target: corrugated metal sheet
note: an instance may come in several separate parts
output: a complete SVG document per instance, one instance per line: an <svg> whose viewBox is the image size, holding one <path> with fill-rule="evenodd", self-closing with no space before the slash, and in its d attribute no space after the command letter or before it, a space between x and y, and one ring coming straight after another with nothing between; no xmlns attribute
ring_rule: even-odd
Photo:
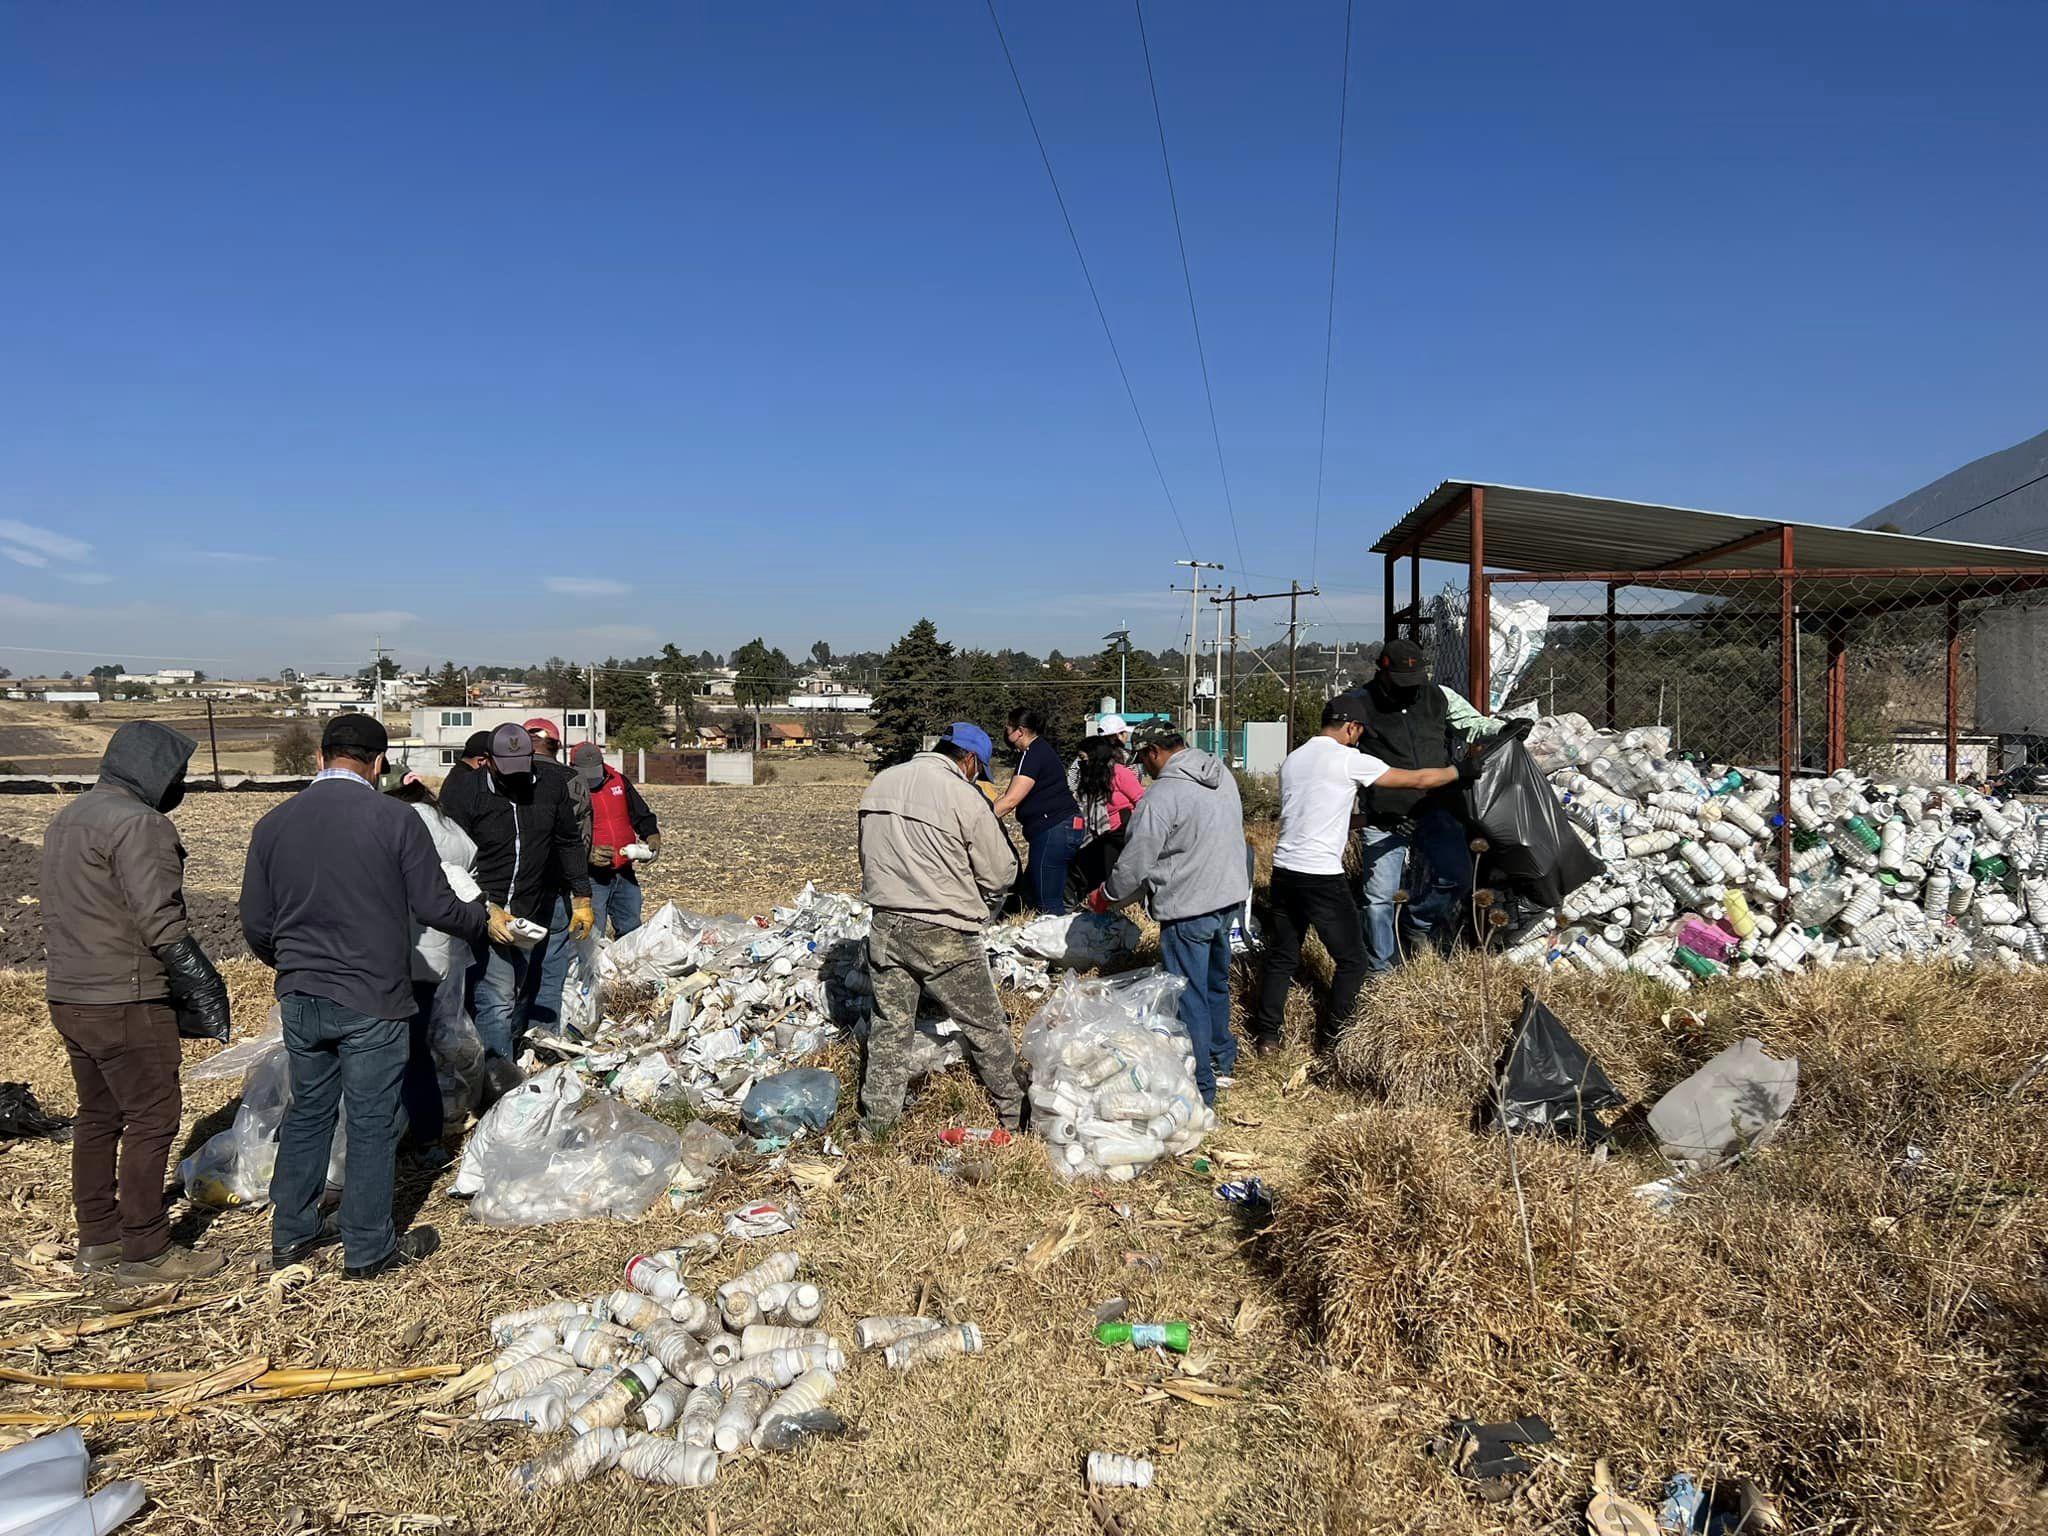
<svg viewBox="0 0 2048 1536"><path fill-rule="evenodd" d="M1776 531L1779 521L1481 482L1445 481L1371 548L1377 553L1406 550L1415 531L1474 487L1484 490L1486 565L1500 571L1654 570L1690 563L1691 557L1748 536ZM1794 523L1796 560L1801 568L1952 570L1965 567L2048 569L2048 553L1827 525ZM1469 560L1470 515L1462 511L1421 540L1423 558L1463 565ZM1695 567L1703 572L1775 566L1774 548L1740 550Z"/></svg>

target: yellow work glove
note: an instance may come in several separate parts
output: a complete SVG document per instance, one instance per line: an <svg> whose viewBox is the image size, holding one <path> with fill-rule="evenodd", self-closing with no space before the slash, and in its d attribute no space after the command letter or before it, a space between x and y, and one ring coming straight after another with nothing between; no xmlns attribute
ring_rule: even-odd
<svg viewBox="0 0 2048 1536"><path fill-rule="evenodd" d="M595 916L591 899L587 896L574 899L568 931L571 940L580 943L591 935L595 927Z"/></svg>
<svg viewBox="0 0 2048 1536"><path fill-rule="evenodd" d="M498 945L510 945L514 942L511 926L513 918L507 908L494 904L487 904L488 934L491 943Z"/></svg>

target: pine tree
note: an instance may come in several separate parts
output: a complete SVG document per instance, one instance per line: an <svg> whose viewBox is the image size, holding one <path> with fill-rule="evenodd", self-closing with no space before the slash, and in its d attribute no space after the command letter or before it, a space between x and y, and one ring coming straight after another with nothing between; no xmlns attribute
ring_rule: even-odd
<svg viewBox="0 0 2048 1536"><path fill-rule="evenodd" d="M661 704L669 712L671 727L680 746L682 742L684 727L696 725L698 705L698 681L692 659L683 655L673 643L664 646L657 667L657 683Z"/></svg>
<svg viewBox="0 0 2048 1536"><path fill-rule="evenodd" d="M467 694L462 677L451 661L446 661L422 696L422 703L427 706L440 708L459 707L467 702Z"/></svg>
<svg viewBox="0 0 2048 1536"><path fill-rule="evenodd" d="M879 769L906 761L920 750L924 739L948 721L947 702L951 693L953 646L940 640L934 623L922 618L893 645L881 663L882 680L876 691L872 727L867 739Z"/></svg>
<svg viewBox="0 0 2048 1536"><path fill-rule="evenodd" d="M597 706L606 712L607 733L615 738L623 730L658 731L662 723L661 709L648 673L643 670L622 667L611 659L598 673L596 686Z"/></svg>
<svg viewBox="0 0 2048 1536"><path fill-rule="evenodd" d="M961 654L956 669L960 680L965 686L949 691L944 700L937 702L954 718L973 722L989 732L992 738L1000 745L1003 721L1011 704L1015 686L1006 667L996 655L976 648Z"/></svg>

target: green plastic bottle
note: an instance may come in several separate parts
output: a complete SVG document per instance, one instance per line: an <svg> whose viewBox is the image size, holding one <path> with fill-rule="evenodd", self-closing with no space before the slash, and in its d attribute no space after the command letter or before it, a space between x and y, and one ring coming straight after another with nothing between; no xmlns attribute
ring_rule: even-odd
<svg viewBox="0 0 2048 1536"><path fill-rule="evenodd" d="M1190 1346L1190 1328L1187 1322L1172 1322L1161 1324L1135 1323L1118 1321L1099 1324L1094 1333L1098 1345L1111 1346L1127 1344L1135 1348L1163 1347L1176 1353L1186 1353Z"/></svg>
<svg viewBox="0 0 2048 1536"><path fill-rule="evenodd" d="M1847 833L1868 851L1877 852L1881 849L1882 841L1880 834L1861 815L1853 814L1845 819L1843 826Z"/></svg>
<svg viewBox="0 0 2048 1536"><path fill-rule="evenodd" d="M1674 951L1674 959L1677 964L1697 977L1708 979L1724 974L1721 966L1684 945L1677 945Z"/></svg>

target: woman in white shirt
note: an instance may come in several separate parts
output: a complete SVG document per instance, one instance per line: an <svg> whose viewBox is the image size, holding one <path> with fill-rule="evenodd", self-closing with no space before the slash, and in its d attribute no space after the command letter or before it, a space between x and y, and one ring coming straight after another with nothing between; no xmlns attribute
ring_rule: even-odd
<svg viewBox="0 0 2048 1536"><path fill-rule="evenodd" d="M1324 705L1321 731L1287 756L1280 770L1281 824L1275 852L1266 940L1266 963L1253 1021L1253 1050L1263 1056L1279 1048L1286 995L1297 968L1303 936L1312 927L1335 964L1327 1007L1316 1031L1316 1049L1328 1049L1349 1018L1368 970L1365 936L1357 900L1345 878L1343 862L1360 788L1376 785L1389 789L1431 790L1475 775L1476 761L1455 767L1400 770L1357 750L1367 719L1357 697L1345 694Z"/></svg>

